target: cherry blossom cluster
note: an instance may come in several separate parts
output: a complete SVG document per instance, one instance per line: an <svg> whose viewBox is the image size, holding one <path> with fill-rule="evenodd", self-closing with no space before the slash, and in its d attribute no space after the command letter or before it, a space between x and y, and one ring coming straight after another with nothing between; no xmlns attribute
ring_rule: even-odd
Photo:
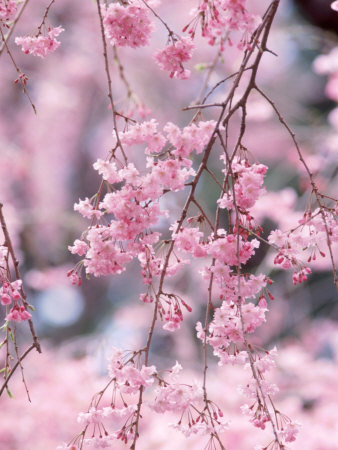
<svg viewBox="0 0 338 450"><path fill-rule="evenodd" d="M93 165L107 184L112 187L113 192L107 192L100 202L96 202L95 198L82 200L74 208L85 217L96 221L109 220L108 225L100 224L90 227L84 235L84 239L78 239L70 249L73 254L85 255L83 262L87 274L97 276L122 273L127 265L132 259L137 258L140 262L145 284L150 285L153 277L160 274L163 267L163 261L155 255L154 245L159 241L160 233L151 231L151 227L156 225L161 216L166 216L166 211L162 211L159 204L159 199L167 190L176 191L183 190L188 179L196 173L191 166L191 160L181 156L182 153L188 156L195 146L200 152L201 142L196 140L196 144L189 143L186 150L181 139L177 139L177 147L167 152L162 156L157 158L156 154L161 153L167 141L163 134L157 131L158 123L153 120L132 126L128 130L119 134L120 141L125 147L140 144L146 145L145 152L147 156L146 174L142 174L131 162L118 169L117 162L100 159ZM189 128L193 134L197 129L196 134L202 138L202 142L210 137L212 130L208 122L200 122L197 126ZM173 275L184 262L180 261L172 261L167 269L167 275ZM168 128L175 127L171 124L167 124L164 129L170 142L172 142L172 131L168 133ZM180 129L175 129L176 138L181 134ZM184 130L187 135L189 130ZM117 183L121 186L118 190Z"/></svg>
<svg viewBox="0 0 338 450"><path fill-rule="evenodd" d="M31 314L28 312L23 303L21 287L22 287L22 280L19 279L12 282L8 280L8 249L4 246L0 246L0 301L2 305L8 307L12 305L6 316L6 321L20 322L31 319Z"/></svg>
<svg viewBox="0 0 338 450"><path fill-rule="evenodd" d="M230 210L234 208L234 199L235 197L236 206L240 212L244 214L249 209L253 207L259 196L266 192L262 186L265 175L267 171L267 166L260 164L251 164L246 160L236 160L231 164L231 169L235 183L234 188L234 194L230 191L223 195L223 196L218 202L221 208L226 208ZM226 175L229 170L227 167L222 172ZM221 158L227 166L227 164L224 156L222 154Z"/></svg>
<svg viewBox="0 0 338 450"><path fill-rule="evenodd" d="M153 385L157 373L156 366L144 366L137 368L136 359L137 355L134 354L128 358L120 349L113 348L109 362L108 369L110 381L104 390L106 390L111 386L113 391L112 400L109 405L99 408L100 399L96 402L94 398L92 405L87 412L83 412L78 415L78 423L82 424L85 428L93 427L92 437L84 439L83 444L99 448L112 447L114 440L120 440L125 443L134 438L135 430L135 417L137 410L137 394L140 388L145 389ZM105 428L113 426L115 430L108 433ZM58 448L72 448L72 445L60 447Z"/></svg>
<svg viewBox="0 0 338 450"><path fill-rule="evenodd" d="M168 45L163 49L155 52L154 57L160 68L170 72L170 78L175 78L183 80L189 78L191 73L190 70L184 69L183 63L188 61L191 59L193 50L195 46L192 40L188 37L183 37Z"/></svg>
<svg viewBox="0 0 338 450"><path fill-rule="evenodd" d="M80 447L78 443L79 437L75 438L72 443L59 446L58 449L78 449L84 446L93 446L97 448L113 447L115 440L120 440L126 444L135 437L135 419L137 412L137 399L135 395L140 388L150 390L147 395L148 399L147 406L150 410L158 414L164 414L168 412L173 412L179 415L180 421L169 425L180 431L187 437L193 434L206 435L211 434L216 426L220 433L228 428L228 422L224 419L222 410L215 403L210 403L209 408L201 408L203 401L203 388L197 381L190 385L182 382L181 376L182 366L177 362L170 370L166 371L166 380L159 375L155 366L147 366L137 367L137 359L139 355L134 353L124 352L117 348L113 348L108 367L110 381L102 392L98 401L94 396L92 403L87 412L81 412L78 416L78 423L92 430L92 437L83 439ZM106 401L101 397L107 393L109 388L113 390L112 401L108 406L99 406ZM106 431L112 427L115 431Z"/></svg>
<svg viewBox="0 0 338 450"><path fill-rule="evenodd" d="M294 284L301 283L306 280L311 271L310 267L305 265L316 260L318 256L325 257L324 249L326 249L328 236L332 245L338 242L338 225L336 219L337 211L328 209L322 212L318 209L314 211L309 211L305 212L303 218L299 221L300 225L296 229L286 232L277 229L272 231L268 238L269 242L278 248L278 252L273 262L284 269L294 269L293 280ZM306 257L306 263L302 262Z"/></svg>
<svg viewBox="0 0 338 450"><path fill-rule="evenodd" d="M255 218L254 207L265 191L263 184L268 167L253 160L242 141L245 131L245 105L252 90L258 88L254 79L262 54L267 50L266 41L278 1L271 4L263 20L247 12L245 0L203 0L193 12L194 18L187 28L190 37L179 38L161 18L169 33L169 43L165 49L157 51L154 56L161 69L170 71L170 78L186 79L190 73L182 66L191 58L196 27L201 22L203 34L212 45L218 43L222 51L226 41L230 43L234 32L239 38L238 47L246 53L226 101L213 105L221 108L218 120L198 121L204 111L200 105L190 124L182 128L168 121L161 129L156 119L131 124L125 117L125 128L121 132L115 124L113 135L113 148L107 160L99 159L92 165L102 179L98 192L92 197L79 201L73 208L90 221L90 225L68 250L83 258L69 274L73 283L80 284L81 272L97 277L122 273L132 260L138 260L142 279L145 287L139 298L153 314L145 347L126 355L115 349L109 365L110 384L94 398L87 412L80 414L78 420L85 428L81 434L82 444L91 444L97 447L110 447L115 438L135 448L143 409L146 405L143 396L145 389L150 400L147 404L152 411L159 413L176 412L181 418L172 426L188 437L195 434L208 436L210 448L225 448L219 435L228 427L222 411L209 397L207 389L207 348L211 347L219 365L235 364L247 369L250 378L238 388L245 400L242 410L256 428L263 429L269 424L274 436L271 446L280 450L295 439L300 426L276 409L274 402L279 387L269 379L277 349L267 351L251 342L251 335L266 322L269 301L275 299L269 289L272 282L267 273L250 273L249 268L262 242L276 250L275 263L286 269L293 269L293 281L296 285L306 280L311 270L301 259L306 249L309 263L316 259L316 253L323 254L323 247L337 240L337 229L334 209L324 208L317 197L318 210L307 212L298 227L286 233L276 229L267 237ZM177 333L185 319L185 311L191 312L195 305L181 297L168 279L181 271L195 259L199 259L200 273L207 287L204 294L206 311L204 324L197 322L196 331L204 350L204 378L202 383L180 383L177 376L182 369L177 362L166 379L161 377L156 367L150 364L152 338L160 321L165 332ZM106 37L112 45L137 48L148 44L152 30L150 10L144 2L115 2L104 8L103 25ZM201 176L207 172L220 191L214 216L199 203L198 184ZM185 190L189 191L180 215L171 220L171 215L164 208L166 194ZM228 134L229 121L242 107L242 116L239 137L234 147L229 143ZM247 69L253 73L240 101L234 101L241 78ZM222 170L214 175L209 156L221 151ZM103 406L103 396L109 387L113 390L112 403ZM120 421L109 433L105 425L109 418ZM158 224L170 221L170 234L164 234ZM198 170L193 166L195 155L200 155ZM192 216L192 206L198 209L198 215ZM92 430L91 438L87 437L87 426ZM143 151L145 155L142 162L139 154ZM111 100L115 120L116 114Z"/></svg>
<svg viewBox="0 0 338 450"><path fill-rule="evenodd" d="M5 23L14 19L15 16L17 11L17 2L14 0L0 0L0 21L1 21Z"/></svg>
<svg viewBox="0 0 338 450"><path fill-rule="evenodd" d="M59 47L60 43L56 38L65 30L60 26L52 28L49 28L46 35L41 34L37 36L33 37L32 36L16 37L15 42L18 45L22 46L22 51L26 54L31 54L43 58L47 56L48 54L53 52Z"/></svg>
<svg viewBox="0 0 338 450"><path fill-rule="evenodd" d="M294 440L299 428L298 424L273 411L267 403L278 391L277 386L266 379L266 374L274 365L275 349L269 352L257 349L248 343L248 336L256 331L266 320L268 301L275 299L268 289L272 282L267 275L246 273L243 269L260 245L261 227L255 223L252 210L260 196L265 193L263 184L267 166L250 162L245 155L231 160L222 155L225 167L223 171L228 189L222 191L218 202L219 208L226 210L233 225L226 229L211 230L209 235L200 226L206 219L203 212L197 221L192 216L171 225L171 239L162 241L160 232L151 230L166 213L160 209L159 200L167 191L180 191L196 173L191 166L192 152L202 153L212 138L215 121L193 123L182 129L168 122L160 133L157 121L152 120L131 126L114 137L126 151L133 146L143 146L147 161L145 173L129 162L123 163L117 159L97 160L94 166L106 184L108 192L101 198L97 195L76 204L74 208L91 221L90 227L70 248L71 252L85 257L78 267L84 266L88 275L98 276L121 273L132 259L138 258L144 283L148 290L139 297L145 303L155 303L158 316L164 323L163 329L172 332L178 330L184 318L183 309L191 312L192 308L178 294L161 291L156 295L156 281L165 273L166 279L176 273L193 258L208 259L213 261L200 271L204 279L213 285L214 295L221 299L221 305L214 308L212 321L205 328L199 321L196 326L198 339L213 348L214 355L219 358L219 365L237 364L250 368L253 376L240 391L248 400L242 408L254 426L263 429L270 422L274 428L276 443L281 446ZM306 249L310 252L309 261L315 260L317 251L321 254L328 232L333 243L337 240L337 228L333 211L325 210L325 222L320 210L307 212L297 228L287 233L276 230L271 232L267 242L278 252L274 261L285 269L294 268L293 280L295 284L305 281L311 270L300 263L300 255ZM137 369L133 363L125 366L118 357L110 371L116 389L123 394L133 395L154 383L156 368L143 365ZM173 380L161 383L155 391L156 399L150 406L156 413L182 409L182 418L190 408L185 405L196 401L198 388L178 387ZM185 435L221 433L228 425L217 407L210 413L211 403L206 403L206 407L186 415L187 423L181 421L173 426ZM104 439L118 438L125 442L135 438L131 419L116 433ZM172 245L175 250L175 258L165 259L157 254L156 249L160 244L164 246ZM89 416L81 416L81 421L89 420L93 413L90 409ZM134 418L137 410L125 409Z"/></svg>
<svg viewBox="0 0 338 450"><path fill-rule="evenodd" d="M114 157L106 161L99 159L93 164L107 186L107 194L96 194L92 199L85 199L75 205L75 209L91 221L91 225L69 249L73 253L84 257L72 274L79 278L82 265L87 274L97 276L121 273L132 259L137 258L140 262L143 281L148 290L139 297L145 303L156 303L158 317L164 322L163 329L172 332L178 330L184 318L183 309L191 312L192 308L178 294L161 292L156 294L155 283L165 271L166 278L172 276L193 258L209 259L213 261L211 265L205 266L201 273L205 280L214 284L214 292L222 302L220 306L214 308L213 319L205 329L199 321L196 326L198 338L212 347L220 365L230 364L250 365L255 375L241 391L255 403L248 407L251 423L260 428L273 419L264 399L277 393L277 387L268 383L263 376L273 363L274 352L266 353L248 349L248 336L266 321L267 301L274 298L267 288L273 282L263 274L255 275L243 272L241 268L252 258L260 244L258 239L261 228L255 224L251 211L259 197L265 192L263 185L267 167L261 164L251 164L246 157L234 159L230 162L222 156L225 167L223 172L228 182L229 189L222 192L218 203L220 207L236 218L234 225L227 230L219 228L208 235L200 229L205 219L202 214L195 227L192 217L183 222L175 222L170 228L172 232L171 239L162 241L163 246L172 245L175 250L175 258L165 259L157 254L156 249L161 242L161 233L151 230L166 212L160 210L159 199L168 191L183 190L189 178L197 175L191 166L192 151L201 154L210 141L216 125L215 121L193 123L182 129L168 122L160 133L156 120L152 120L131 126L114 137L129 154L132 146L143 146L147 161L145 172L138 169L132 162L123 163ZM134 365L133 358L125 366L121 361L121 353L117 353L109 371L115 387L122 394L133 394L153 383L156 369L143 365L140 370ZM222 418L222 413L217 408L210 414L211 403L206 403L205 408L193 420L188 413L188 424L180 422L174 426L188 436L195 433L212 435L225 429L228 425ZM152 406L155 411L162 412L181 407L177 399L178 391L182 403L186 397L192 400L190 388L178 388L174 382L161 383L156 392L156 400ZM131 419L115 434L125 442L134 437ZM81 417L81 421L87 421L98 415L91 410Z"/></svg>
<svg viewBox="0 0 338 450"><path fill-rule="evenodd" d="M148 9L141 5L137 6L133 4L121 5L118 3L112 3L104 9L103 22L106 36L111 44L122 47L127 46L133 48L142 47L149 44L150 37L154 27L150 19Z"/></svg>
<svg viewBox="0 0 338 450"><path fill-rule="evenodd" d="M150 18L150 12L145 5L133 3L121 5L118 3L111 3L108 7L104 7L103 18L103 22L105 34L111 45L119 47L126 47L136 48L148 45L154 26ZM183 63L189 61L191 58L194 45L190 37L177 37L171 30L169 36L171 43L163 49L159 50L154 53L154 58L161 70L170 71L170 78L186 79L190 77L190 71L184 68Z"/></svg>
<svg viewBox="0 0 338 450"><path fill-rule="evenodd" d="M171 423L170 426L179 431L186 437L196 434L199 435L211 435L216 429L219 434L226 430L229 425L225 419L222 411L216 404L211 403L209 407L200 409L200 405L203 404L203 390L201 385L196 382L191 385L180 382L180 373L184 368L177 362L169 372L166 380L159 379L159 385L154 392L155 400L149 403L150 409L157 413L163 414L167 412L171 412L178 413L180 417L179 423Z"/></svg>
<svg viewBox="0 0 338 450"><path fill-rule="evenodd" d="M232 46L232 42L229 34L235 32L239 32L241 37L237 45L241 49L248 47L250 38L254 30L257 28L261 21L259 16L249 13L246 9L246 0L201 0L199 6L192 10L191 14L194 18L186 28L191 36L194 36L198 22L201 22L201 28L202 36L208 39L208 44L213 45L220 42L222 50L226 39Z"/></svg>
<svg viewBox="0 0 338 450"><path fill-rule="evenodd" d="M250 421L254 426L263 430L266 428L266 424L271 421L271 416L266 412L268 411L265 400L269 397L270 401L279 392L279 388L272 382L265 380L266 375L275 365L275 359L277 351L275 347L272 350L266 351L264 357L256 354L255 358L251 359L250 363L246 363L245 368L250 371L253 367L261 381L258 385L257 380L252 379L244 386L238 386L239 393L246 397L248 402L241 406L242 413L248 416ZM295 441L299 432L301 426L298 422L293 421L278 410L274 409L276 421L277 429L276 433L279 441L279 445L284 446L291 442ZM255 446L255 449L259 449L263 450L264 446Z"/></svg>

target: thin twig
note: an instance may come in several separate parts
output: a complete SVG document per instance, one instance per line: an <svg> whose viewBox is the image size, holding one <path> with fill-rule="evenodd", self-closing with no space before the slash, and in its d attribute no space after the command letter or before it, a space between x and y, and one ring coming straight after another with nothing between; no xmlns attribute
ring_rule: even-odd
<svg viewBox="0 0 338 450"><path fill-rule="evenodd" d="M4 389L8 387L8 383L14 373L17 368L29 353L35 348L36 348L36 345L33 343L23 354L17 361L9 373L9 374L0 389L0 396L1 396L4 390Z"/></svg>
<svg viewBox="0 0 338 450"><path fill-rule="evenodd" d="M37 114L37 111L35 105L34 105L25 85L25 81L22 80L21 76L24 75L21 71L17 65L11 52L9 49L8 45L2 30L2 28L0 25L0 31L4 45L16 71L18 75L18 79L17 79L20 83L22 87L24 93L27 97L32 107L35 114Z"/></svg>
<svg viewBox="0 0 338 450"><path fill-rule="evenodd" d="M116 110L113 97L112 89L112 85L110 72L108 59L106 38L104 30L103 19L100 1L97 1L97 6L99 18L103 48L103 54L108 87L108 96L112 110L113 114L113 119L114 129L118 145L124 158L125 164L127 164L127 158L120 140L117 126L116 115Z"/></svg>
<svg viewBox="0 0 338 450"><path fill-rule="evenodd" d="M303 165L306 171L311 183L312 189L317 201L323 221L325 229L330 258L333 271L334 283L338 289L338 283L337 272L334 259L330 237L330 233L328 227L326 216L324 211L325 207L322 203L321 199L323 196L319 191L317 186L314 180L314 177L307 164L303 156L299 145L294 132L291 129L279 111L275 104L262 90L255 86L255 88L266 100L273 108L279 120L285 128L290 136L293 142L297 152L299 159Z"/></svg>
<svg viewBox="0 0 338 450"><path fill-rule="evenodd" d="M56 0L51 0L51 1L48 6L47 6L43 17L42 20L41 24L39 25L37 29L38 31L36 35L36 37L40 36L42 27L45 25L45 22L47 18L49 11L51 7L55 1Z"/></svg>

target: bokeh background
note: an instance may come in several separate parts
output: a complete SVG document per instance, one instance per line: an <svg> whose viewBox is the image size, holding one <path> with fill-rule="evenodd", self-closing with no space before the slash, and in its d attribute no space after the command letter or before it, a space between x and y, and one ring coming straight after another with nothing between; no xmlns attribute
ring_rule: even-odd
<svg viewBox="0 0 338 450"><path fill-rule="evenodd" d="M91 397L105 382L107 356L112 345L128 349L142 347L151 312L138 298L142 283L137 264L131 264L127 272L113 278L84 280L82 288L71 285L65 274L76 262L67 249L88 225L72 208L79 198L92 197L101 182L91 165L99 158L106 158L112 144L112 118L109 108L96 5L90 1L76 2L57 0L50 11L47 23L65 28L59 49L44 59L23 54L11 38L8 44L18 65L29 77L28 88L37 110L36 116L18 85L14 84L16 73L5 50L1 56L0 93L0 191L9 230L15 243L29 299L36 309L33 318L43 346L43 355L29 355L24 364L32 402L28 402L18 373L11 388L15 399L1 399L4 415L0 422L0 450L48 450L71 438L77 430L76 415L87 408ZM268 324L261 329L257 338L267 349L277 345L281 350L274 376L282 391L277 401L283 411L303 424L299 439L292 447L313 450L338 450L338 405L338 304L328 257L321 259L306 284L294 287L290 274L273 269L273 254L263 246L252 263L251 271L268 273L275 281L272 291L276 299L271 307ZM282 1L268 46L279 56L265 55L259 73L259 83L275 102L297 136L321 191L333 196L337 191L338 134L338 49L337 45L338 14L330 9L330 0ZM189 67L193 71L190 81L172 80L153 63L151 53L166 44L167 36L161 24L157 23L151 46L140 50L122 49L118 54L133 95L128 98L126 86L121 80L112 49L110 55L114 94L119 109L127 113L134 109L136 117L147 107L163 126L168 120L185 127L193 115L181 109L199 98L207 70L203 68L215 58L216 50L202 42ZM267 232L277 227L287 230L296 223L309 203L309 183L288 135L265 102L252 96L248 109L248 129L245 142L256 159L270 167L265 184L269 193L255 211ZM201 367L201 349L195 338L194 325L204 315L205 287L198 273L199 267L194 266L174 279L176 289L194 305L194 311L177 334L158 331L152 349L152 360L162 368L171 367L177 358L187 370L187 378L196 378ZM246 375L237 367L217 368L215 360L210 385L217 398L222 391L221 403L233 424L225 438L229 449L247 450L263 440L261 436L240 412L241 399L235 387ZM182 440L167 427L167 423L176 419L160 416L150 418L145 412L140 449L202 449L199 439ZM159 6L158 10L178 33L183 27L194 1L171 1ZM48 2L40 0L29 3L16 29L15 37L33 33L39 25ZM209 87L237 69L241 54L233 47L227 49L208 82ZM204 180L198 194L204 207L212 213L218 192ZM164 206L172 210L168 223L159 224L160 232L175 221L185 194L166 198ZM249 10L260 12L268 5L268 1L248 1ZM230 86L225 83L211 98L215 101L222 100ZM323 63L317 57L330 54L336 47L336 54ZM219 172L219 163L216 157L213 163L215 172ZM213 112L207 112L205 119L213 119Z"/></svg>

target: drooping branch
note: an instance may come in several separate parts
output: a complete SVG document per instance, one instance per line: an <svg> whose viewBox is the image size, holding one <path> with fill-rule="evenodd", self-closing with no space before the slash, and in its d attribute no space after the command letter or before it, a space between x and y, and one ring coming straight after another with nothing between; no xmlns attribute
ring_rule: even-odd
<svg viewBox="0 0 338 450"><path fill-rule="evenodd" d="M28 321L30 331L33 341L32 345L20 356L17 340L16 326L14 323L14 334L12 330L10 321L6 321L4 326L2 328L6 333L6 338L4 342L6 350L6 360L4 370L4 382L0 389L0 397L6 388L9 393L8 386L9 381L16 370L19 367L21 371L23 383L24 383L28 398L30 400L28 388L25 380L22 363L23 359L35 348L41 354L41 347L30 315L28 315L29 318L23 319ZM3 246L7 248L8 254L6 261L6 273L5 277L2 276L1 283L5 280L7 284L12 281L11 268L11 264L14 271L15 280L21 280L21 277L19 269L19 262L16 257L11 239L8 230L3 212L3 206L0 202L0 222L4 237L4 242ZM21 283L20 290L20 297L24 310L27 311L30 307L27 301L25 292ZM17 361L12 368L9 361L12 357L10 349L10 344L12 341Z"/></svg>

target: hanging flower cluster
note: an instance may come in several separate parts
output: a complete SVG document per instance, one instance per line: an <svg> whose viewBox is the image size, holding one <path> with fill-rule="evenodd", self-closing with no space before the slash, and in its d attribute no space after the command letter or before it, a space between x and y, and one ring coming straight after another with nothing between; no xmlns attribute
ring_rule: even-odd
<svg viewBox="0 0 338 450"><path fill-rule="evenodd" d="M29 54L43 58L47 56L48 54L53 52L59 47L60 43L56 38L65 30L60 26L53 28L49 28L46 35L41 34L35 37L27 36L22 37L18 37L15 39L15 43L21 46L24 53Z"/></svg>

